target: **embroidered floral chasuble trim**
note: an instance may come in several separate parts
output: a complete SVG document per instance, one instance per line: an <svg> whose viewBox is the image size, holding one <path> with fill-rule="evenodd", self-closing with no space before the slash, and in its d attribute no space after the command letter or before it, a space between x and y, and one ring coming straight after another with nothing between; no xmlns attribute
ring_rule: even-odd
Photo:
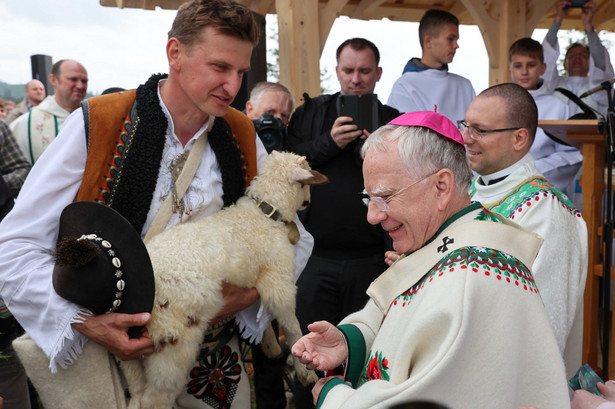
<svg viewBox="0 0 615 409"><path fill-rule="evenodd" d="M582 217L581 213L569 199L560 191L556 189L543 177L536 176L525 180L507 194L494 203L484 203L483 205L491 210L500 214L509 219L514 221L516 216L521 214L525 209L530 207L537 202L549 198L554 198L561 203L561 206L569 212L577 217ZM475 186L477 179L474 179L470 191L471 198L477 192Z"/></svg>

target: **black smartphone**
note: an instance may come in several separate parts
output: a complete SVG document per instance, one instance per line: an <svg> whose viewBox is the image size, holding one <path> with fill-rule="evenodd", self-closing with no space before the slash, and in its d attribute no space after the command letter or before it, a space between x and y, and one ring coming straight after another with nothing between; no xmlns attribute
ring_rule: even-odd
<svg viewBox="0 0 615 409"><path fill-rule="evenodd" d="M574 8L581 8L590 0L570 0L571 3L569 7Z"/></svg>
<svg viewBox="0 0 615 409"><path fill-rule="evenodd" d="M353 123L356 124L359 130L363 130L364 129L371 133L378 128L378 100L376 94L365 94L361 96L353 95L346 95L340 94L336 102L338 116L347 116L353 118Z"/></svg>

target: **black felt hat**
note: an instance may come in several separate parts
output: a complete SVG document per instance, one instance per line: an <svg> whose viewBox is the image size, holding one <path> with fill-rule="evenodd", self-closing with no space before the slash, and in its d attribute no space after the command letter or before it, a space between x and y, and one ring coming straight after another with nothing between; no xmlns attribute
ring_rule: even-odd
<svg viewBox="0 0 615 409"><path fill-rule="evenodd" d="M107 206L95 202L83 201L72 203L64 208L60 217L55 266L53 272L53 284L56 291L60 296L91 311L97 315L112 312L133 314L152 311L155 288L152 265L146 248L140 236L126 219L116 211Z"/></svg>

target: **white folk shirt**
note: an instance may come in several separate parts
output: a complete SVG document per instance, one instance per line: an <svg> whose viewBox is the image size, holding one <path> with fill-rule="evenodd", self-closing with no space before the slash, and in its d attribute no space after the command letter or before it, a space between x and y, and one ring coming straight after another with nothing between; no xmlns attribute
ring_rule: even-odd
<svg viewBox="0 0 615 409"><path fill-rule="evenodd" d="M509 172L502 171L497 173L510 174L504 180L487 186L475 180L471 189L472 199L481 203L488 209L499 213L527 229L540 235L545 240L532 267L533 273L546 309L548 317L559 347L565 361L568 379L575 373L581 364L582 344L582 331L583 297L587 272L588 246L588 238L586 225L580 213L567 201L557 195L562 193L547 185L541 187L532 182L533 177L542 176L536 167L532 155L528 153L525 157L509 168Z"/></svg>

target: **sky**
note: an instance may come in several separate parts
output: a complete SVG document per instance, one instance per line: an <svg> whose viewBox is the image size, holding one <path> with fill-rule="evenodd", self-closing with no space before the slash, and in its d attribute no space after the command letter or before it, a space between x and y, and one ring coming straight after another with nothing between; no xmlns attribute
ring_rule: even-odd
<svg viewBox="0 0 615 409"><path fill-rule="evenodd" d="M31 77L30 56L36 54L50 55L53 61L68 58L77 60L87 69L89 77L88 92L98 94L110 87L134 88L145 81L151 74L168 71L165 50L167 34L177 11L171 10L120 9L113 7L101 7L98 0L2 0L0 4L0 24L3 56L0 65L0 81L15 84L26 83ZM334 23L321 57L320 68L329 73L322 85L331 93L340 89L335 74L335 50L340 43L350 37L365 37L374 42L380 50L383 74L375 89L381 101L386 102L394 81L400 76L404 65L410 57L419 56L418 23L354 20L341 16ZM477 26L460 26L460 47L453 62L449 67L450 71L468 77L477 93L488 87L488 57ZM267 33L277 29L276 16L267 16ZM535 30L532 37L541 42L547 30ZM275 47L268 37L267 49ZM615 47L609 48L611 56L615 56ZM615 46L614 33L610 44Z"/></svg>

